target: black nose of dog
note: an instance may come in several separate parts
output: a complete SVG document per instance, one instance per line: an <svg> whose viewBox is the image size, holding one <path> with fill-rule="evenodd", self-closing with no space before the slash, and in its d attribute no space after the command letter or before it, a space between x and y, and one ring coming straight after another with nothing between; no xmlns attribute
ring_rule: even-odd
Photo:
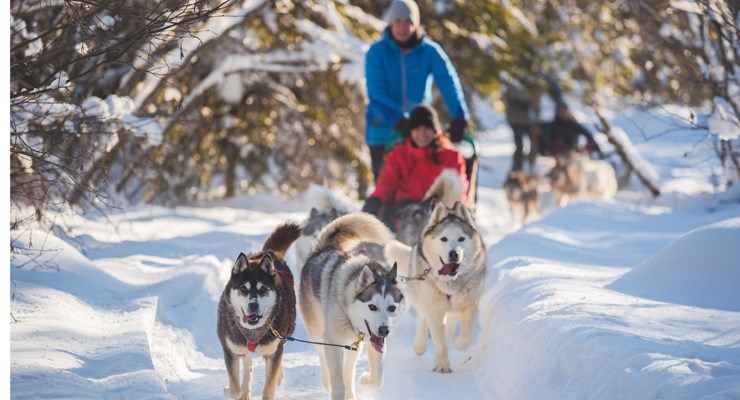
<svg viewBox="0 0 740 400"><path fill-rule="evenodd" d="M258 303L254 303L250 302L248 305L248 310L249 314L254 314L258 312L259 308L259 307Z"/></svg>
<svg viewBox="0 0 740 400"><path fill-rule="evenodd" d="M389 328L386 326L380 326L378 329L378 334L380 337L384 337L388 336L389 332Z"/></svg>
<svg viewBox="0 0 740 400"><path fill-rule="evenodd" d="M458 261L459 260L459 256L456 250L451 250L448 255L449 262L454 263Z"/></svg>

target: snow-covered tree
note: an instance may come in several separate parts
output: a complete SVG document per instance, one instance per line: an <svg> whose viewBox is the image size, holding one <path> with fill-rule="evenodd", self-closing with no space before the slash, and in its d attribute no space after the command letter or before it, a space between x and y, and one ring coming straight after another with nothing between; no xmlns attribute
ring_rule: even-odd
<svg viewBox="0 0 740 400"><path fill-rule="evenodd" d="M14 205L34 204L40 216L44 207L62 203L85 204L138 201L178 204L211 194L228 196L244 191L268 189L289 193L299 191L312 182L340 184L364 194L371 177L364 143L364 52L370 42L379 38L386 25L380 18L388 3L366 0L250 0L173 0L153 3L139 0L70 2L12 0L11 5L11 197ZM712 113L692 122L720 136L718 151L737 166L738 88L738 5L730 0L617 1L605 3L575 0L520 0L465 2L446 0L418 0L423 25L428 35L442 45L458 69L467 95L479 94L498 99L502 75L518 81L534 93L547 93L549 83L545 77L554 77L563 90L597 107L627 101L645 105L673 102L712 107Z"/></svg>

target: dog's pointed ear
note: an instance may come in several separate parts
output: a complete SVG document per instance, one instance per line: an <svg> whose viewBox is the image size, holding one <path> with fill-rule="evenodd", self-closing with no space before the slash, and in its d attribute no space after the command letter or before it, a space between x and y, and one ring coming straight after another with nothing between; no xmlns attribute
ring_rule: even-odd
<svg viewBox="0 0 740 400"><path fill-rule="evenodd" d="M471 214L467 206L458 200L454 205L455 215L456 215L469 224L473 225L473 219Z"/></svg>
<svg viewBox="0 0 740 400"><path fill-rule="evenodd" d="M260 261L260 268L265 272L271 275L271 276L275 276L276 275L276 271L272 257L269 253L268 253L264 255Z"/></svg>
<svg viewBox="0 0 740 400"><path fill-rule="evenodd" d="M333 220L339 217L339 211L335 208L333 207L330 211L330 218Z"/></svg>
<svg viewBox="0 0 740 400"><path fill-rule="evenodd" d="M397 262L394 262L394 263L390 271L389 271L387 275L390 280L395 283L397 278Z"/></svg>
<svg viewBox="0 0 740 400"><path fill-rule="evenodd" d="M436 223L440 221L446 217L447 215L447 210L444 204L440 202L438 202L434 204L431 217L430 220L432 223Z"/></svg>
<svg viewBox="0 0 740 400"><path fill-rule="evenodd" d="M232 275L235 275L246 269L248 266L248 261L246 256L244 253L240 253L235 262L232 269Z"/></svg>
<svg viewBox="0 0 740 400"><path fill-rule="evenodd" d="M437 204L439 202L438 201L435 195L422 203L422 205L427 211L431 212Z"/></svg>
<svg viewBox="0 0 740 400"><path fill-rule="evenodd" d="M312 207L310 211L310 213L309 218L313 218L318 214L318 210L314 207Z"/></svg>
<svg viewBox="0 0 740 400"><path fill-rule="evenodd" d="M363 290L375 282L376 278L374 273L369 265L365 264L362 269L357 285L357 291L359 292Z"/></svg>

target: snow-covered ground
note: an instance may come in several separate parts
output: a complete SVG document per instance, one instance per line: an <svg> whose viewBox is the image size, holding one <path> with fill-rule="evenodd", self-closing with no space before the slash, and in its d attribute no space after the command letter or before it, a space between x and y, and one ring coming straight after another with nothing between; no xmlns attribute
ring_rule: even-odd
<svg viewBox="0 0 740 400"><path fill-rule="evenodd" d="M710 140L680 129L644 142L643 132L659 132L670 116L658 121L639 113L613 119L614 124L626 132L659 174L662 196L654 199L635 179L612 200L583 202L555 210L550 194L544 194L542 216L523 227L512 225L501 185L514 149L508 128L495 115L480 136L481 176L477 219L489 250L489 273L476 340L466 351L451 350L453 374L434 373L432 349L420 358L412 353L413 314L406 313L388 341L383 386L377 393L357 388L360 399L740 399L740 189L714 194L718 162L712 153ZM63 213L56 221L69 229L63 238L40 231L10 232L16 246L45 250L11 255L10 384L12 398L139 399L220 399L227 379L215 326L218 300L238 252L258 251L269 233L282 221L303 221L310 207L303 198L283 199L261 194L206 205L169 209L151 206L132 207L103 219ZM291 342L286 345L284 386L277 391L281 399L325 399L316 353L310 345ZM259 398L265 374L261 359L254 368L253 397ZM295 338L307 337L299 316ZM369 368L364 354L359 361L358 374ZM295 269L293 251L288 252L287 261Z"/></svg>

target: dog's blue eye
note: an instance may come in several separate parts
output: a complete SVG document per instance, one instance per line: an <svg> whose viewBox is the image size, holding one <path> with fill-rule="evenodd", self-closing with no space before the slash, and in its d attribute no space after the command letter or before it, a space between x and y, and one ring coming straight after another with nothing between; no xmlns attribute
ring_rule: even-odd
<svg viewBox="0 0 740 400"><path fill-rule="evenodd" d="M389 306L388 309L389 312L395 312L396 308L396 306Z"/></svg>
<svg viewBox="0 0 740 400"><path fill-rule="evenodd" d="M458 242L462 242L466 240L465 239L464 237L460 237L458 240Z"/></svg>
<svg viewBox="0 0 740 400"><path fill-rule="evenodd" d="M370 310L373 311L377 311L378 309L378 307L372 304L370 304L369 307Z"/></svg>
<svg viewBox="0 0 740 400"><path fill-rule="evenodd" d="M446 242L449 240L445 237L442 237L441 240L442 242Z"/></svg>

